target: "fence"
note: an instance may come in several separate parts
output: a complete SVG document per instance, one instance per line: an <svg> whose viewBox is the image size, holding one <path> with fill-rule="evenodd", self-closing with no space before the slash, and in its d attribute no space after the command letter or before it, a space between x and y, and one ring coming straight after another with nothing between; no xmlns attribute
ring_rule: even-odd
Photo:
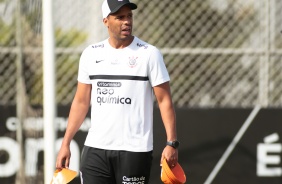
<svg viewBox="0 0 282 184"><path fill-rule="evenodd" d="M218 0L214 1L208 0L203 1L197 0L151 1L145 0L137 2L139 8L134 11L134 34L161 49L171 77L171 84L173 97L176 107L251 107L258 103L271 107L280 107L282 102L281 71L282 67L281 54L282 41L280 32L282 23L281 15L279 11L282 7L281 1L275 0L262 1L248 0ZM17 93L31 105L42 105L42 51L41 18L41 2L36 0L0 1L1 16L0 43L0 105L17 105ZM54 12L56 43L56 72L57 89L56 98L57 104L70 104L76 89L76 80L79 57L82 51L88 44L102 40L108 35L102 23L100 6L102 2L68 0L70 1L55 1ZM22 88L16 88L17 84ZM17 89L23 89L20 93Z"/></svg>
<svg viewBox="0 0 282 184"><path fill-rule="evenodd" d="M280 108L282 103L282 56L282 13L281 15L282 1L278 0L164 0L145 0L141 1L131 0L138 4L138 9L134 11L134 35L158 47L163 54L171 79L171 87L174 103L177 108L188 107L215 108L249 108L259 104L265 107ZM0 106L19 106L24 107L24 116L38 117L42 116L43 91L42 44L42 34L41 30L42 16L42 2L38 0L0 0ZM85 0L81 1L73 0L55 0L54 5L54 18L56 42L56 101L58 105L70 105L76 90L78 62L81 53L87 45L103 40L107 37L107 31L102 22L101 8L102 0ZM42 131L24 130L24 137L42 138ZM28 178L29 183L38 183L36 178ZM10 132L9 137L22 137ZM36 177L42 177L42 173L37 173ZM2 158L7 158L1 151ZM23 142L17 140L22 147ZM7 114L0 112L2 116Z"/></svg>

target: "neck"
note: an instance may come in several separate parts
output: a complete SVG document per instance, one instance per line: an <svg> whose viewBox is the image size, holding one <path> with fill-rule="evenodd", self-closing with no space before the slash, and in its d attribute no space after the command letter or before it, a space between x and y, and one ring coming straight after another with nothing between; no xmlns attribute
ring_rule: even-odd
<svg viewBox="0 0 282 184"><path fill-rule="evenodd" d="M134 36L130 36L130 38L123 40L118 40L111 37L109 38L109 42L112 47L117 49L121 49L126 47L131 44L134 38Z"/></svg>

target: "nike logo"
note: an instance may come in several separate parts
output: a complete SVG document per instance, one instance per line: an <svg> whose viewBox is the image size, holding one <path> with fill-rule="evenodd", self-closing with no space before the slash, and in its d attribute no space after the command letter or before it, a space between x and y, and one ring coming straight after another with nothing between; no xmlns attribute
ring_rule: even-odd
<svg viewBox="0 0 282 184"><path fill-rule="evenodd" d="M100 63L101 62L105 60L96 60L96 63Z"/></svg>

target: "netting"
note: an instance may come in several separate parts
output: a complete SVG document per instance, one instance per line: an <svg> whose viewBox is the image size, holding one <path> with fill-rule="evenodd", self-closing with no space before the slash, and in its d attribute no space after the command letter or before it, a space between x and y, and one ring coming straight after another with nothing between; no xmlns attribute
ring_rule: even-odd
<svg viewBox="0 0 282 184"><path fill-rule="evenodd" d="M263 1L263 0L165 0L160 1L152 0L135 1L138 5L138 9L134 11L134 35L158 47L162 52L171 77L171 85L174 103L176 107L251 107L257 104L273 107L281 107L282 97L281 75L282 63L281 59L282 49L281 29L282 17L281 12L282 2L278 0ZM43 94L42 73L42 37L41 26L42 9L41 1L34 0L10 1L1 0L0 6L0 105L17 105L17 82L21 79L24 84L22 89L25 97L30 105L42 105ZM70 104L76 90L76 83L78 63L81 52L88 44L103 40L107 37L107 31L102 22L101 9L102 0L96 1L55 0L54 5L54 18L56 42L56 101L58 105Z"/></svg>

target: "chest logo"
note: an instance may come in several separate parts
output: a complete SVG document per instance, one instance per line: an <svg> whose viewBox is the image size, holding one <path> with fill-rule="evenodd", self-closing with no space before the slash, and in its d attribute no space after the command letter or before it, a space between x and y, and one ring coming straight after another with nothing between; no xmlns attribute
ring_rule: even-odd
<svg viewBox="0 0 282 184"><path fill-rule="evenodd" d="M135 68L133 67L137 66L137 59L138 57L131 56L133 57L129 57L129 59L128 64L130 68Z"/></svg>
<svg viewBox="0 0 282 184"><path fill-rule="evenodd" d="M111 64L114 65L120 64L119 60L116 59L116 60L111 61Z"/></svg>
<svg viewBox="0 0 282 184"><path fill-rule="evenodd" d="M96 60L96 63L100 63L101 62L105 60Z"/></svg>

